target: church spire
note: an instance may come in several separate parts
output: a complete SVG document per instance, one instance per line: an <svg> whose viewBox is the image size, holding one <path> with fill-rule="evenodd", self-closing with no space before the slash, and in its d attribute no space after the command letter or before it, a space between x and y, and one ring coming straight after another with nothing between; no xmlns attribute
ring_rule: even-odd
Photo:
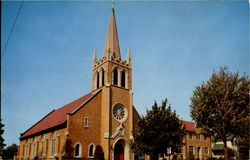
<svg viewBox="0 0 250 160"><path fill-rule="evenodd" d="M93 57L92 81L92 87L93 91L98 89L102 87L109 87L113 86L117 87L121 89L126 89L131 90L132 88L132 66L130 49L128 49L127 54L127 59L122 60L121 57L120 49L119 45L117 29L115 16L114 5L114 0L112 0L112 8L109 21L104 49L103 57L99 61L97 58L96 54L96 50L94 50Z"/></svg>
<svg viewBox="0 0 250 160"><path fill-rule="evenodd" d="M120 53L120 49L119 45L117 29L115 16L115 12L113 7L112 5L112 10L111 14L108 28L106 38L104 49L104 57L107 59L111 58L108 56L113 56L114 58L121 59Z"/></svg>

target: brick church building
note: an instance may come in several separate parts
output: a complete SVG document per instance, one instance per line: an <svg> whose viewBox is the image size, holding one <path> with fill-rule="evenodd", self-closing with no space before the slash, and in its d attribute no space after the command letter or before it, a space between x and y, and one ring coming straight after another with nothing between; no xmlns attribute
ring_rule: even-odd
<svg viewBox="0 0 250 160"><path fill-rule="evenodd" d="M133 139L132 133L136 122L140 117L138 113L133 106L132 81L132 70L130 50L128 51L126 60L122 60L120 50L114 9L112 9L105 43L103 56L99 61L94 50L92 74L92 91L70 103L49 113L20 136L20 148L18 157L23 160L28 159L78 159L93 159L96 145L101 145L104 152L105 159L112 160L124 160L134 159L134 156L129 146L129 142Z"/></svg>

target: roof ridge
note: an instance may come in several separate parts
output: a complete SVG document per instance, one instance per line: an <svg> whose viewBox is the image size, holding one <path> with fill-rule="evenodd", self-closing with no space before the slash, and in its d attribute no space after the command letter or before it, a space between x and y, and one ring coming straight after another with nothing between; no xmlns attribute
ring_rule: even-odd
<svg viewBox="0 0 250 160"><path fill-rule="evenodd" d="M56 110L56 111L67 106L72 103L86 96L87 95L93 93L91 92L90 92L86 94L68 103L54 110Z"/></svg>
<svg viewBox="0 0 250 160"><path fill-rule="evenodd" d="M30 128L25 131L26 132L21 133L21 136L25 134L26 133L35 126L47 117L56 110L54 109L46 115L36 123L30 127Z"/></svg>
<svg viewBox="0 0 250 160"><path fill-rule="evenodd" d="M196 123L194 122L185 120L181 120L181 121L191 123Z"/></svg>
<svg viewBox="0 0 250 160"><path fill-rule="evenodd" d="M70 113L67 114L74 114L76 112L88 102L90 101L88 100L90 100L102 90L103 89L99 89L97 92L92 95L90 96L92 97L90 97L85 101L81 104L78 106L80 107L78 107L73 111ZM94 92L89 92L92 93Z"/></svg>
<svg viewBox="0 0 250 160"><path fill-rule="evenodd" d="M83 96L63 106L53 110L45 116L23 133L22 132L20 138L24 138L28 136L42 131L59 125L66 122L68 120L64 117L68 115L66 114L73 112L71 111L76 109L74 108L79 108L79 104L85 104L82 102L89 101L90 97L93 97L97 92L93 95L92 96L93 92L89 92Z"/></svg>

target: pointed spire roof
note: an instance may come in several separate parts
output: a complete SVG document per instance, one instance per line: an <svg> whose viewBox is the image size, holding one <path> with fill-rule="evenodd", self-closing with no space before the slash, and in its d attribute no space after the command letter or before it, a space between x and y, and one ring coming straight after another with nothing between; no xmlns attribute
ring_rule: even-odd
<svg viewBox="0 0 250 160"><path fill-rule="evenodd" d="M117 27L116 25L115 12L113 7L112 10L111 14L108 28L106 36L106 39L104 49L104 57L109 58L108 56L111 55L112 57L112 55L116 58L120 59L121 58L120 53L119 43L118 38Z"/></svg>

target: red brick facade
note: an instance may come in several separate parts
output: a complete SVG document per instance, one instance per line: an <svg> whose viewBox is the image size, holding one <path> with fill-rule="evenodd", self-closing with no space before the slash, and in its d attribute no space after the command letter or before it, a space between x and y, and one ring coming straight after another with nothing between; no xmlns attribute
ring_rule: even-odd
<svg viewBox="0 0 250 160"><path fill-rule="evenodd" d="M20 146L19 159L74 159L83 159L85 160L94 158L94 151L96 146L98 145L102 146L105 159L110 160L121 158L128 160L134 158L132 151L130 150L129 143L132 138L132 132L134 128L134 125L140 117L139 115L133 106L132 95L132 73L130 51L128 51L128 56L126 60L121 60L115 17L114 9L112 9L105 47L104 48L104 55L99 61L96 57L96 53L94 53L92 76L92 91L84 96L56 110L54 110L25 132L20 136Z"/></svg>

